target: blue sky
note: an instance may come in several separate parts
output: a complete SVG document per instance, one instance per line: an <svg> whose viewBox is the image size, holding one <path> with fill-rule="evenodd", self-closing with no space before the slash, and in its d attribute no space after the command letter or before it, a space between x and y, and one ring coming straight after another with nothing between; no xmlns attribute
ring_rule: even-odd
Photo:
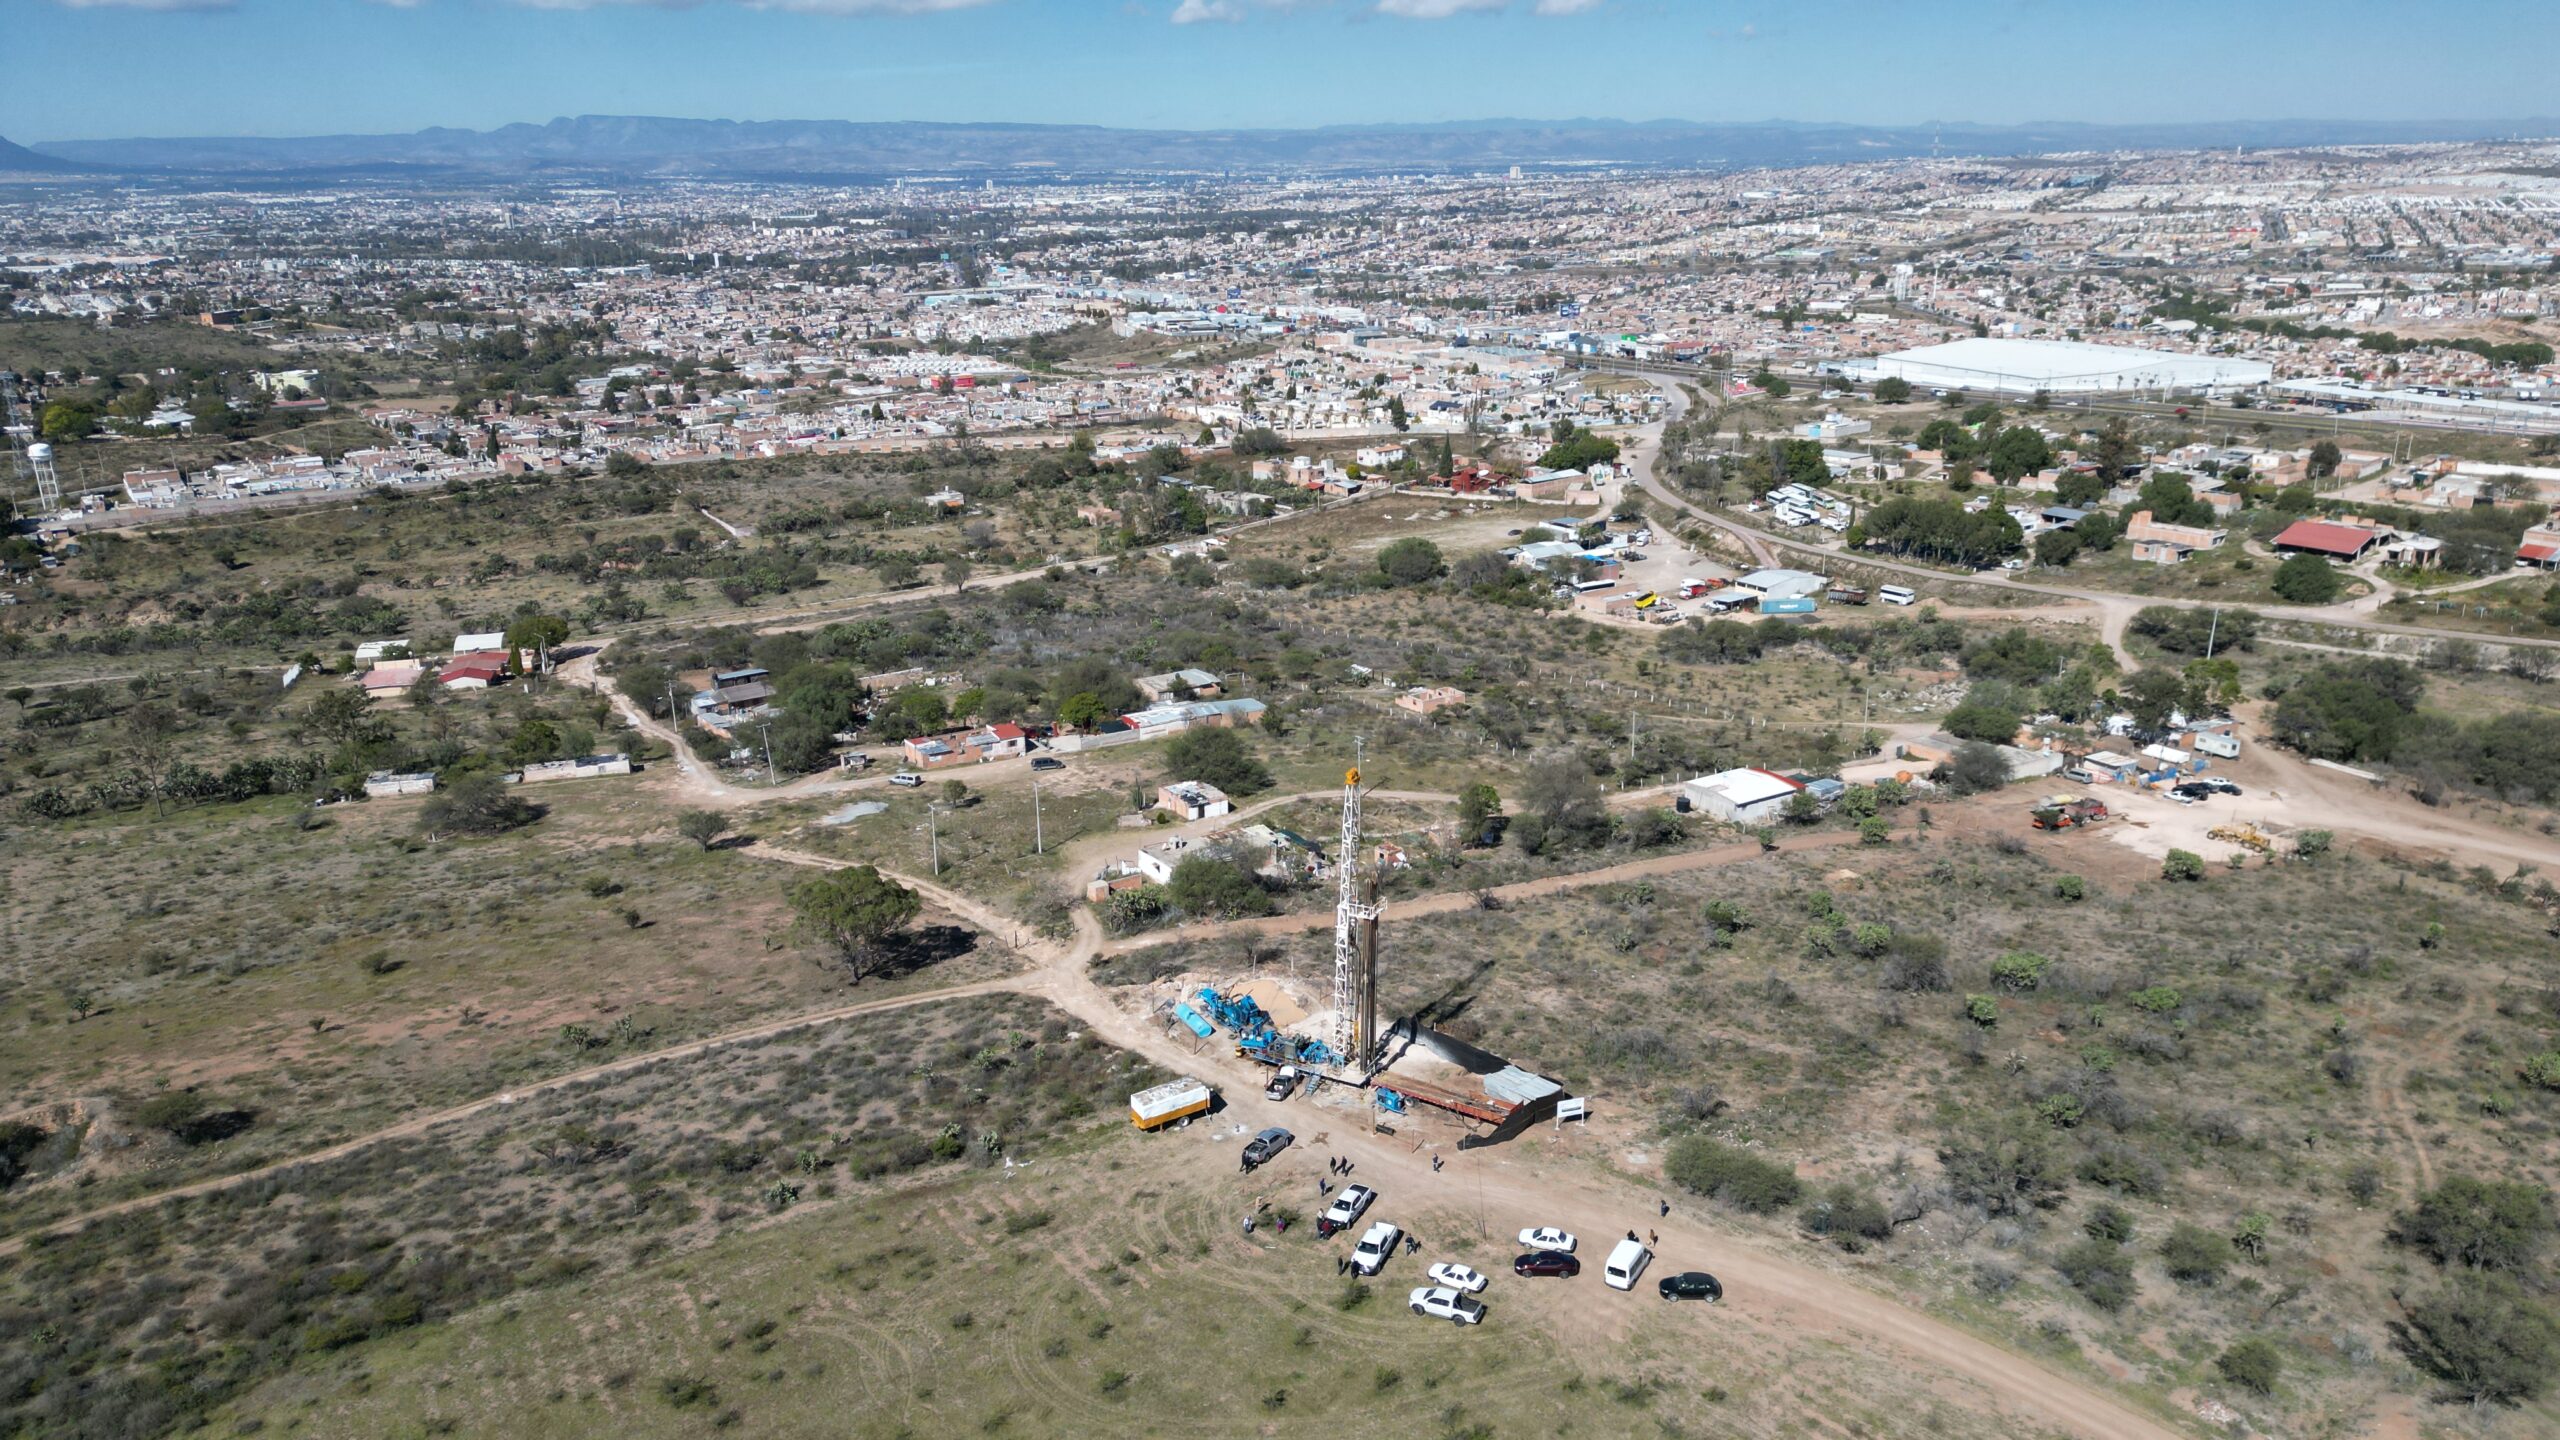
<svg viewBox="0 0 2560 1440"><path fill-rule="evenodd" d="M0 0L0 52L11 56L0 92L0 134L21 142L142 135L306 134L487 126L585 113L746 119L999 120L1190 128L1523 117L1877 122L2286 118L2510 118L2560 113L2560 5L2509 0L2146 0L1832 0L1821 4L1744 0Z"/></svg>

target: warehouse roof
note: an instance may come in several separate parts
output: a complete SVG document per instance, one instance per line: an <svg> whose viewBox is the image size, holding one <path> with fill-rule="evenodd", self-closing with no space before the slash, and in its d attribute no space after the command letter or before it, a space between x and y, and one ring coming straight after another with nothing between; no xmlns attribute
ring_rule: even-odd
<svg viewBox="0 0 2560 1440"><path fill-rule="evenodd" d="M2266 383L2272 376L2271 366L2260 361L2078 342L1979 337L1885 354L1874 361L1875 373L1931 383L1947 382L2005 389L2040 388L2063 390L2130 388L2136 385L2198 386Z"/></svg>

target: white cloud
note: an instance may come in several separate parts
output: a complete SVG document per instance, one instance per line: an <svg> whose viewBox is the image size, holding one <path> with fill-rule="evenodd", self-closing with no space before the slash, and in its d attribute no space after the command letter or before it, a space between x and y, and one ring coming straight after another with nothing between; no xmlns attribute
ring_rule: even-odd
<svg viewBox="0 0 2560 1440"><path fill-rule="evenodd" d="M1467 13L1485 12L1505 8L1510 0L1378 0L1377 13L1393 17L1418 20L1440 20Z"/></svg>
<svg viewBox="0 0 2560 1440"><path fill-rule="evenodd" d="M1170 18L1174 25L1187 25L1208 22L1236 23L1244 18L1244 9L1239 0L1180 0Z"/></svg>
<svg viewBox="0 0 2560 1440"><path fill-rule="evenodd" d="M157 12L221 11L236 8L237 0L55 0L58 5L75 10L98 9L121 9Z"/></svg>
<svg viewBox="0 0 2560 1440"><path fill-rule="evenodd" d="M995 0L730 0L744 8L824 15L910 15L942 13L977 8ZM691 9L706 0L509 0L522 8L568 11L611 8Z"/></svg>
<svg viewBox="0 0 2560 1440"><path fill-rule="evenodd" d="M1541 16L1559 17L1581 14L1597 8L1604 0L1536 0L1535 13Z"/></svg>

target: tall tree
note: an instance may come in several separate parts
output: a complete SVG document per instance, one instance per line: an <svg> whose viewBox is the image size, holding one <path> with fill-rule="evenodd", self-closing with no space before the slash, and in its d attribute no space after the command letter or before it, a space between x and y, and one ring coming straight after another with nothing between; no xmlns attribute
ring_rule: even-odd
<svg viewBox="0 0 2560 1440"><path fill-rule="evenodd" d="M922 903L915 892L883 875L874 866L862 865L832 872L791 885L785 892L795 915L795 927L800 934L831 949L846 966L856 985L876 969L886 953L887 943L920 913Z"/></svg>
<svg viewBox="0 0 2560 1440"><path fill-rule="evenodd" d="M569 623L559 617L541 614L519 615L506 629L505 640L510 652L510 668L524 674L523 653L528 648L535 652L539 669L546 674L551 668L550 651L564 643L569 635Z"/></svg>

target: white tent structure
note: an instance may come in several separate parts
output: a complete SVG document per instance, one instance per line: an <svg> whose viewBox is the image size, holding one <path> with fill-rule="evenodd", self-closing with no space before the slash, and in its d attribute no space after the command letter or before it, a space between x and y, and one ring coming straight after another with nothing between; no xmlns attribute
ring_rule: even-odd
<svg viewBox="0 0 2560 1440"><path fill-rule="evenodd" d="M1996 338L1970 338L1843 363L1842 371L1871 380L1897 376L1915 387L2006 394L2031 394L2039 390L2060 394L2225 390L2265 384L2272 379L2272 366L2262 361L2074 342Z"/></svg>

